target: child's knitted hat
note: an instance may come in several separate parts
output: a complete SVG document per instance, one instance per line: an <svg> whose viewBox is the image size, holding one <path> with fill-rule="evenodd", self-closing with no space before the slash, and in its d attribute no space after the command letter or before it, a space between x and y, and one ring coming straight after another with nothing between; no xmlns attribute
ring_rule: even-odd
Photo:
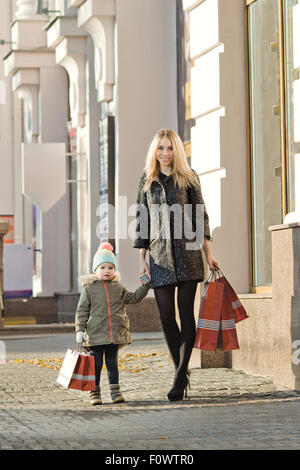
<svg viewBox="0 0 300 470"><path fill-rule="evenodd" d="M115 270L116 268L117 262L115 254L113 252L113 247L109 242L105 242L101 244L100 245L93 259L93 272L96 272L95 271L100 264L108 262L109 263L111 263L115 266Z"/></svg>

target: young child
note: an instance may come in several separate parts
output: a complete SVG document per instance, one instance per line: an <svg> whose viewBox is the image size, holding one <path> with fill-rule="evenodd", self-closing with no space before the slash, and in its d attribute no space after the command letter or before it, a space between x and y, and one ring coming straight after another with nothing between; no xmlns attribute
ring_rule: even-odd
<svg viewBox="0 0 300 470"><path fill-rule="evenodd" d="M111 244L107 242L101 244L93 260L93 274L81 277L80 281L83 287L76 312L75 321L77 343L85 343L95 359L96 390L90 392L90 405L102 404L100 390L100 377L103 364L103 356L105 356L105 363L107 368L112 402L117 403L125 401L120 391L118 363L118 350L122 345L131 344L129 329L129 320L126 314L125 305L141 301L147 294L150 288L149 284L140 286L135 292L129 292L119 281L119 276L116 272L116 258Z"/></svg>

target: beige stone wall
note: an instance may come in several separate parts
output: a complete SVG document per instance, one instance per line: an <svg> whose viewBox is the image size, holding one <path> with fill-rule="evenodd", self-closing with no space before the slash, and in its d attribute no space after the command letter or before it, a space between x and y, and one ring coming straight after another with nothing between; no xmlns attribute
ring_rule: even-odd
<svg viewBox="0 0 300 470"><path fill-rule="evenodd" d="M300 363L300 346L295 342L300 340L300 253L299 249L300 243L300 224L272 227L272 277L273 287L272 296L253 294L239 296L248 313L250 318L237 325L237 329L240 346L240 350L232 352L232 367L251 373L271 376L277 385L300 390Z"/></svg>
<svg viewBox="0 0 300 470"><path fill-rule="evenodd" d="M243 295L238 295L249 316L249 318L241 322L236 325L240 349L232 352L232 367L238 369L242 369L246 372L264 375L270 375L273 368L273 359L272 352L273 348L272 307L272 294L247 294Z"/></svg>
<svg viewBox="0 0 300 470"><path fill-rule="evenodd" d="M278 375L283 382L290 386L300 389L300 364L293 363L293 354L295 350L293 346L294 341L300 340L300 285L299 281L300 273L300 224L283 225L272 228L272 255L273 309L274 351L274 368L276 368L276 376Z"/></svg>

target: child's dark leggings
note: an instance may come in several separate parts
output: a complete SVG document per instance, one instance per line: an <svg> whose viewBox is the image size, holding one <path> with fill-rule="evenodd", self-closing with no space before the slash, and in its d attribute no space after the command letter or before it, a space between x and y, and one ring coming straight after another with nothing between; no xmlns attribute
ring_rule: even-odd
<svg viewBox="0 0 300 470"><path fill-rule="evenodd" d="M177 301L181 325L179 329L176 321L175 312L175 285L170 285L159 287L154 289L155 296L160 315L161 322L166 341L173 360L176 372L175 380L180 382L186 378L187 370L189 362L192 352L195 340L196 328L194 316L194 302L197 286L197 281L184 281L177 284L178 290Z"/></svg>
<svg viewBox="0 0 300 470"><path fill-rule="evenodd" d="M118 354L119 344L108 344L106 345L99 345L90 347L90 353L94 356L95 360L95 372L96 386L100 386L100 377L103 365L103 357L105 354L105 362L108 374L108 379L110 384L119 384L118 358Z"/></svg>

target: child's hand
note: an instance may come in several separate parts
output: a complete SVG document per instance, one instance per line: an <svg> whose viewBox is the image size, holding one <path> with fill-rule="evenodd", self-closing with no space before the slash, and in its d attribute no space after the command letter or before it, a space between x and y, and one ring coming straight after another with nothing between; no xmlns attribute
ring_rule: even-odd
<svg viewBox="0 0 300 470"><path fill-rule="evenodd" d="M140 277L139 277L141 282L142 282L143 285L149 285L151 280L147 273L143 273L145 274L140 275Z"/></svg>
<svg viewBox="0 0 300 470"><path fill-rule="evenodd" d="M83 331L78 331L76 334L76 342L80 344L81 344L87 341L86 335L85 335Z"/></svg>

